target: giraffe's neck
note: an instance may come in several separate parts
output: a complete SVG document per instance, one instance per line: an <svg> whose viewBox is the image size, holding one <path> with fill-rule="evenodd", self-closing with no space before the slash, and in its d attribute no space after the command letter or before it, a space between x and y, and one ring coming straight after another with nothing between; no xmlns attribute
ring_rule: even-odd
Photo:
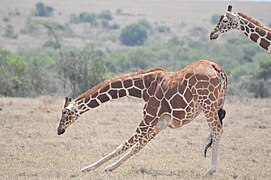
<svg viewBox="0 0 271 180"><path fill-rule="evenodd" d="M262 48L266 50L271 53L271 29L263 25L247 16L241 13L238 13L238 14L240 18L240 30L250 39L254 42L256 43Z"/></svg>
<svg viewBox="0 0 271 180"><path fill-rule="evenodd" d="M160 78L161 80L162 75L165 71L160 68L151 69L146 71L140 71L135 73L122 76L109 81L105 81L94 87L90 89L78 97L73 104L69 105L77 109L78 114L82 114L90 109L95 108L106 102L111 101L109 100L121 98L126 96L130 96L144 99L144 101L147 101L151 95L150 92L152 92L154 87L155 89Z"/></svg>

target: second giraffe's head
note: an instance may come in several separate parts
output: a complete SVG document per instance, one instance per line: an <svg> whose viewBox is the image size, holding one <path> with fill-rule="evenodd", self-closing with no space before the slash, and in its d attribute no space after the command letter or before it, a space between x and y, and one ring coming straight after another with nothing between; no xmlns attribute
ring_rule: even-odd
<svg viewBox="0 0 271 180"><path fill-rule="evenodd" d="M211 40L216 39L220 36L219 35L224 33L230 30L237 29L241 28L240 27L240 18L237 14L232 12L232 7L233 6L229 5L227 11L224 15L221 16L219 21L215 27L210 34L210 38Z"/></svg>
<svg viewBox="0 0 271 180"><path fill-rule="evenodd" d="M57 130L57 134L60 135L64 133L67 127L73 123L79 116L80 114L76 106L70 102L72 101L71 98L66 97L65 100L64 109L62 111L62 116Z"/></svg>

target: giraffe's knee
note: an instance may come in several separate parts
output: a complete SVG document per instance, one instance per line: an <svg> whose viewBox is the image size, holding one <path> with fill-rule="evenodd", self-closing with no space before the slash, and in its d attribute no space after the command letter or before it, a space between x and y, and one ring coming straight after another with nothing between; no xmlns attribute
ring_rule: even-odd
<svg viewBox="0 0 271 180"><path fill-rule="evenodd" d="M226 115L226 111L222 108L220 108L218 112L219 119L221 123L221 125L224 123L222 122Z"/></svg>

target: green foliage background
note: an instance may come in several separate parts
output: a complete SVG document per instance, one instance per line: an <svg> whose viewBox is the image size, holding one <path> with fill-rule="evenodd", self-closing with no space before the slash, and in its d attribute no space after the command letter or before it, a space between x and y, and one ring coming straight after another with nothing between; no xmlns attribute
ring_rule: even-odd
<svg viewBox="0 0 271 180"><path fill-rule="evenodd" d="M202 27L194 27L189 30L186 37L181 38L172 32L170 27L162 24L153 24L144 19L138 21L134 23L122 26L114 21L114 15L109 10L105 10L100 13L84 12L71 15L69 22L63 23L52 22L48 21L47 25L51 27L54 31L56 36L61 37L72 37L79 36L73 30L72 26L75 27L81 23L90 23L89 30L100 32L101 36L93 38L93 42L82 47L76 47L72 45L58 45L52 36L48 36L48 40L42 45L33 49L27 49L21 50L15 53L11 53L4 49L0 49L0 96L4 96L31 97L43 95L71 95L75 97L104 80L125 73L156 67L162 67L169 71L178 71L194 61L201 59L208 59L221 65L226 71L229 77L229 96L264 98L271 96L271 55L253 43L244 36L229 38L225 38L225 42L209 41L209 30ZM22 34L31 34L35 35L39 33L39 28L32 23L28 23L25 29L22 30ZM36 4L36 10L41 12L46 9L51 17L54 8L41 4ZM114 48L104 47L101 42L106 40L115 45ZM215 23L218 17L217 15L213 15L210 19L210 23ZM119 9L115 15L123 14Z"/></svg>

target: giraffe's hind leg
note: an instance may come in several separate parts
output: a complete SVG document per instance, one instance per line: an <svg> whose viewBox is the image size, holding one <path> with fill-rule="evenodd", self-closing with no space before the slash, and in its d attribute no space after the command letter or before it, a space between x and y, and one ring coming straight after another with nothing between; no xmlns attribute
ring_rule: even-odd
<svg viewBox="0 0 271 180"><path fill-rule="evenodd" d="M206 145L204 149L204 157L206 157L207 150L212 146L213 140L211 134L210 134L207 139ZM226 115L226 111L222 108L220 108L218 112L218 115L221 125L223 124L223 119L224 119Z"/></svg>
<svg viewBox="0 0 271 180"><path fill-rule="evenodd" d="M225 110L222 109L221 111L219 110L215 111L216 108L212 107L209 109L207 109L203 110L205 115L207 119L207 121L211 131L210 134L207 145L206 145L204 153L206 157L206 155L207 149L211 147L212 151L211 152L211 164L209 170L204 174L207 175L213 175L215 172L217 168L217 153L218 147L222 132L223 132L222 125L222 121L225 116Z"/></svg>

